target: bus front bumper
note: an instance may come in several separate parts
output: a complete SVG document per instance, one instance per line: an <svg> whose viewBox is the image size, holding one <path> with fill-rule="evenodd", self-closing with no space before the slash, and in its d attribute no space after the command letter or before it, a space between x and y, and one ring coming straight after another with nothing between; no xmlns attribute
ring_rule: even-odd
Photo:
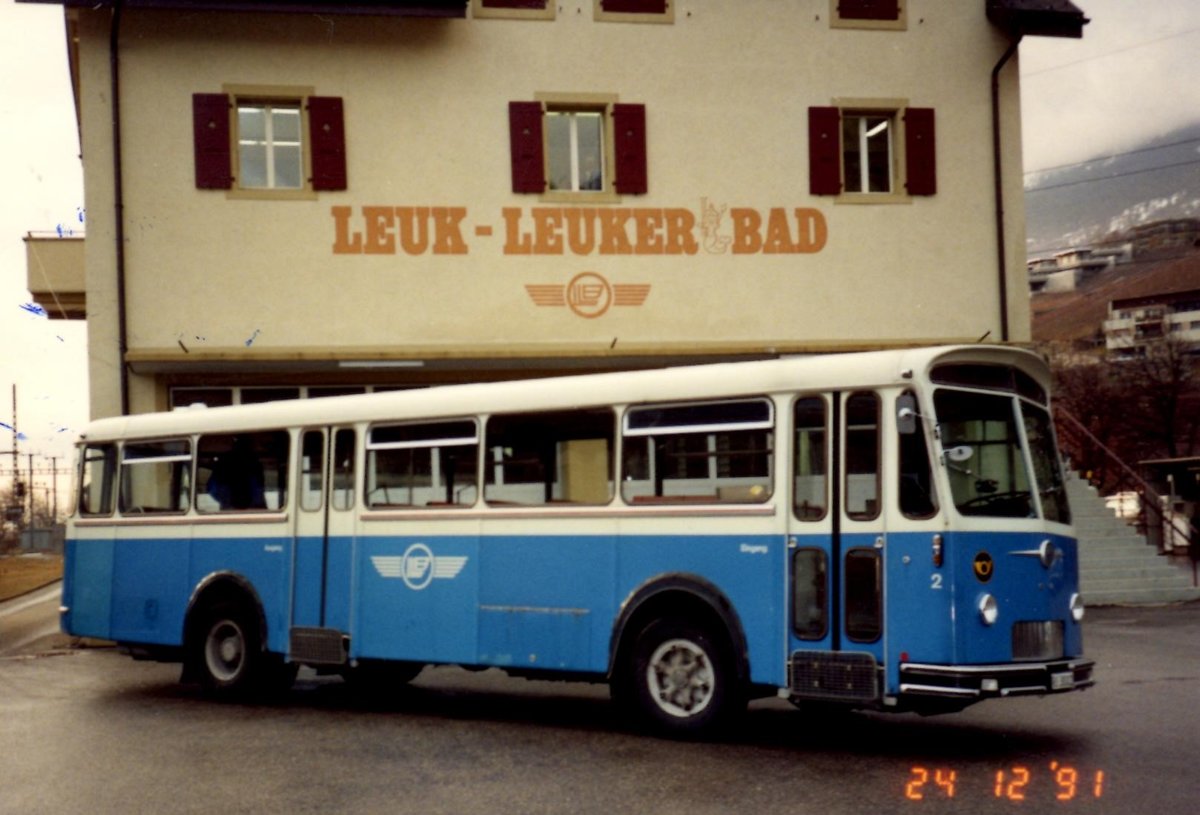
<svg viewBox="0 0 1200 815"><path fill-rule="evenodd" d="M1094 685L1093 670L1095 661L1079 659L1040 662L969 666L956 666L910 663L900 664L900 695L957 698L966 701L987 698L1026 695L1041 695L1085 689Z"/></svg>

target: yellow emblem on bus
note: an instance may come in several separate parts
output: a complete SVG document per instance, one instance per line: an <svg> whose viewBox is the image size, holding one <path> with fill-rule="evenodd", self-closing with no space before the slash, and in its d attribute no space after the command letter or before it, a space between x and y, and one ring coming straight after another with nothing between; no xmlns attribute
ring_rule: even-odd
<svg viewBox="0 0 1200 815"><path fill-rule="evenodd" d="M994 571L994 562L991 556L986 552L981 552L976 555L973 564L974 572L977 578L982 582L987 583L991 578Z"/></svg>

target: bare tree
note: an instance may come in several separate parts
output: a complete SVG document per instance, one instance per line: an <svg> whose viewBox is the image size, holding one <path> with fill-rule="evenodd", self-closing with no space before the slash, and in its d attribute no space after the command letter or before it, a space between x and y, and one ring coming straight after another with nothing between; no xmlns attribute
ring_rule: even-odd
<svg viewBox="0 0 1200 815"><path fill-rule="evenodd" d="M1196 408L1200 400L1200 379L1197 375L1195 358L1189 354L1187 344L1169 337L1146 347L1144 354L1119 364L1127 370L1127 376L1123 378L1129 406L1128 422L1133 433L1141 438L1144 458L1159 457L1173 458L1190 455L1195 451L1200 423Z"/></svg>
<svg viewBox="0 0 1200 815"><path fill-rule="evenodd" d="M1134 357L1113 358L1096 355L1050 354L1055 383L1055 397L1058 408L1071 414L1092 436L1075 438L1069 427L1061 427L1061 435L1076 468L1088 474L1104 491L1119 477L1110 459L1097 442L1132 468L1141 460L1193 455L1200 446L1200 376L1195 359L1184 344L1169 338L1145 347L1144 354Z"/></svg>

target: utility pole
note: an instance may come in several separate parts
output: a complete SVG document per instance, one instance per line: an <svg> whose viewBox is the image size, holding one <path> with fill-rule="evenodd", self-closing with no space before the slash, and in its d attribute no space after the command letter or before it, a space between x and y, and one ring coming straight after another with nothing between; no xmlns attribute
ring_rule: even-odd
<svg viewBox="0 0 1200 815"><path fill-rule="evenodd" d="M14 481L14 489L18 478L18 468L19 464L18 453L18 441L19 435L17 431L17 386L14 382L12 386L12 421L13 443L11 452L12 456L12 469Z"/></svg>
<svg viewBox="0 0 1200 815"><path fill-rule="evenodd" d="M57 522L58 503L57 494L57 456L51 456L52 493L51 526L56 526Z"/></svg>
<svg viewBox="0 0 1200 815"><path fill-rule="evenodd" d="M34 470L33 466L34 454L29 452L28 457L28 468L29 478L27 492L29 499L29 524L30 534L32 538L32 530L36 528L35 507Z"/></svg>

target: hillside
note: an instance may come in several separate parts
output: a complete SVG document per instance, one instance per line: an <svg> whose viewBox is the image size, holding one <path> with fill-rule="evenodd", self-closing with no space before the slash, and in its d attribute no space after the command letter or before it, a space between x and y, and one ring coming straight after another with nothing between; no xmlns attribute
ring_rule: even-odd
<svg viewBox="0 0 1200 815"><path fill-rule="evenodd" d="M1111 158L1105 158L1029 175L1026 179L1027 251L1030 257L1046 256L1071 247L1092 244L1112 232L1120 232L1151 221L1200 216L1200 120L1192 125L1163 135Z"/></svg>

